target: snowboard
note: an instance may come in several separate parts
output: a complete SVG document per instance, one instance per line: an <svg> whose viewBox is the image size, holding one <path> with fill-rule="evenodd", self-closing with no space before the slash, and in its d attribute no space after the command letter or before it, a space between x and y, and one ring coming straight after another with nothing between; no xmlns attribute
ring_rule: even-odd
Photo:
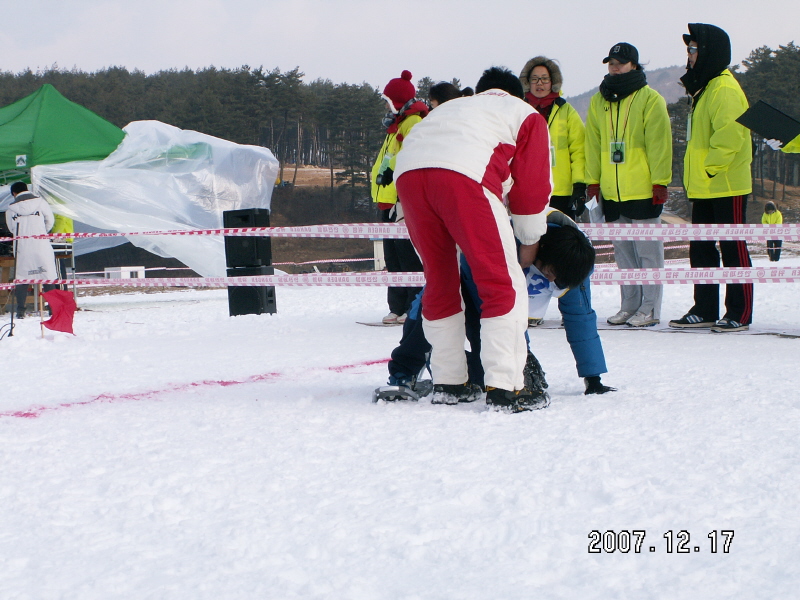
<svg viewBox="0 0 800 600"><path fill-rule="evenodd" d="M744 331L719 333L710 332L709 328L672 328L664 321L660 324L648 327L630 327L626 325L613 326L608 324L604 320L598 319L597 328L599 332L614 331L646 331L658 333L687 334L696 334L715 335L723 337L734 335L771 335L784 338L800 338L800 330L795 329L772 327L763 327L756 325L751 325L749 329ZM560 319L552 319L543 322L532 329L542 330L563 329Z"/></svg>

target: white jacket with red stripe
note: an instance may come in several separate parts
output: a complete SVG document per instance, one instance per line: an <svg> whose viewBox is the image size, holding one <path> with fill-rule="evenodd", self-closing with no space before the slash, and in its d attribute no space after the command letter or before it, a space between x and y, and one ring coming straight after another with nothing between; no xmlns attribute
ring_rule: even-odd
<svg viewBox="0 0 800 600"><path fill-rule="evenodd" d="M552 190L550 163L550 144L547 123L540 114L523 101L501 90L493 89L473 96L455 99L440 105L415 127L404 141L403 149L396 157L395 179L408 171L426 168L442 168L462 174L479 183L499 198L505 198L514 224L515 235L524 244L534 244L546 230L546 210Z"/></svg>

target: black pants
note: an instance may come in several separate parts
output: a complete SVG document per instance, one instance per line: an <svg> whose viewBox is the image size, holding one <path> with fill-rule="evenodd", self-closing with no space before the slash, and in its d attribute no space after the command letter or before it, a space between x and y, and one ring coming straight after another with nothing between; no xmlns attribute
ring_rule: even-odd
<svg viewBox="0 0 800 600"><path fill-rule="evenodd" d="M391 352L391 359L388 365L390 376L404 375L409 376L417 375L424 368L427 355L432 349L424 335L421 305L424 300L424 289L416 296L403 327L403 334L399 345ZM464 300L466 335L472 351L466 351L469 382L484 387L484 372L480 358L480 302L474 282L466 280L462 272L461 294Z"/></svg>
<svg viewBox="0 0 800 600"><path fill-rule="evenodd" d="M15 285L15 292L16 312L18 316L24 314L27 301L27 297L30 289L30 284L23 285ZM45 284L42 291L46 292L57 288L57 286L53 284Z"/></svg>
<svg viewBox="0 0 800 600"><path fill-rule="evenodd" d="M720 266L720 253L723 267L752 267L746 241L719 241L719 251L715 241L690 241L690 263L693 268L715 268ZM747 195L742 196L708 199L692 199L692 224L744 224L746 219ZM753 284L726 284L724 317L745 324L752 323L753 299ZM694 305L689 312L698 316L707 321L716 321L719 317L719 284L699 284L694 286Z"/></svg>
<svg viewBox="0 0 800 600"><path fill-rule="evenodd" d="M383 243L385 264L389 272L423 272L423 266L410 240L402 239L385 239ZM387 291L387 299L390 312L399 316L407 313L417 294L421 291L422 287L389 287ZM382 222L395 222L394 216L389 216L393 209L382 210Z"/></svg>
<svg viewBox="0 0 800 600"><path fill-rule="evenodd" d="M767 243L767 250L770 262L778 262L780 258L781 254L782 240L768 240Z"/></svg>

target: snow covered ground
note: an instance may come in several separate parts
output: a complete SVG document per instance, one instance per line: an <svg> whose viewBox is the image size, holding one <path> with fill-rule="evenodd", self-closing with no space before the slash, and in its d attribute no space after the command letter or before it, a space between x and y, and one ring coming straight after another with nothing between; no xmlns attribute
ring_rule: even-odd
<svg viewBox="0 0 800 600"><path fill-rule="evenodd" d="M798 495L800 491L800 379L796 373L800 339L750 335L616 330L602 332L610 372L603 380L620 391L602 396L585 396L562 330L532 330L533 348L546 370L553 401L547 410L513 415L488 412L480 405L371 404L371 391L386 380L385 360L401 335L398 328L366 328L355 321L376 320L385 313L384 288L279 288L277 315L228 317L225 290L82 297L73 335L49 332L42 340L37 319L20 321L13 337L0 340L4 372L0 402L0 589L1 599L418 599L795 598L800 587ZM797 283L756 286L755 324L800 331ZM646 532L639 551L589 553L592 530L622 545L633 530ZM690 286L665 285L664 321L681 315L691 304ZM595 307L603 320L618 309L618 287L594 285ZM722 531L735 531L727 553ZM711 552L710 532L716 532L717 552ZM558 318L553 304L547 318Z"/></svg>

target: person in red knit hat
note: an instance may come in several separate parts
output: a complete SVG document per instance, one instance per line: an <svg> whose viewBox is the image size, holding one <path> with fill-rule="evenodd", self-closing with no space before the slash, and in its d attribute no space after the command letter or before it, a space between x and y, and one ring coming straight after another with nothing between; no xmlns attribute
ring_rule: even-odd
<svg viewBox="0 0 800 600"><path fill-rule="evenodd" d="M403 141L413 126L420 122L427 114L428 108L424 102L416 100L416 89L411 80L413 75L405 69L399 78L392 79L384 88L383 97L387 103L389 110L382 123L386 129L386 137L372 169L371 178L371 195L381 211L381 222L403 222L403 213L394 182L393 175L397 153L402 149ZM422 272L422 264L410 240L401 240L385 239L383 243L386 266L389 272ZM389 287L387 293L389 312L383 319L384 324L402 324L414 299L421 289L416 287Z"/></svg>

